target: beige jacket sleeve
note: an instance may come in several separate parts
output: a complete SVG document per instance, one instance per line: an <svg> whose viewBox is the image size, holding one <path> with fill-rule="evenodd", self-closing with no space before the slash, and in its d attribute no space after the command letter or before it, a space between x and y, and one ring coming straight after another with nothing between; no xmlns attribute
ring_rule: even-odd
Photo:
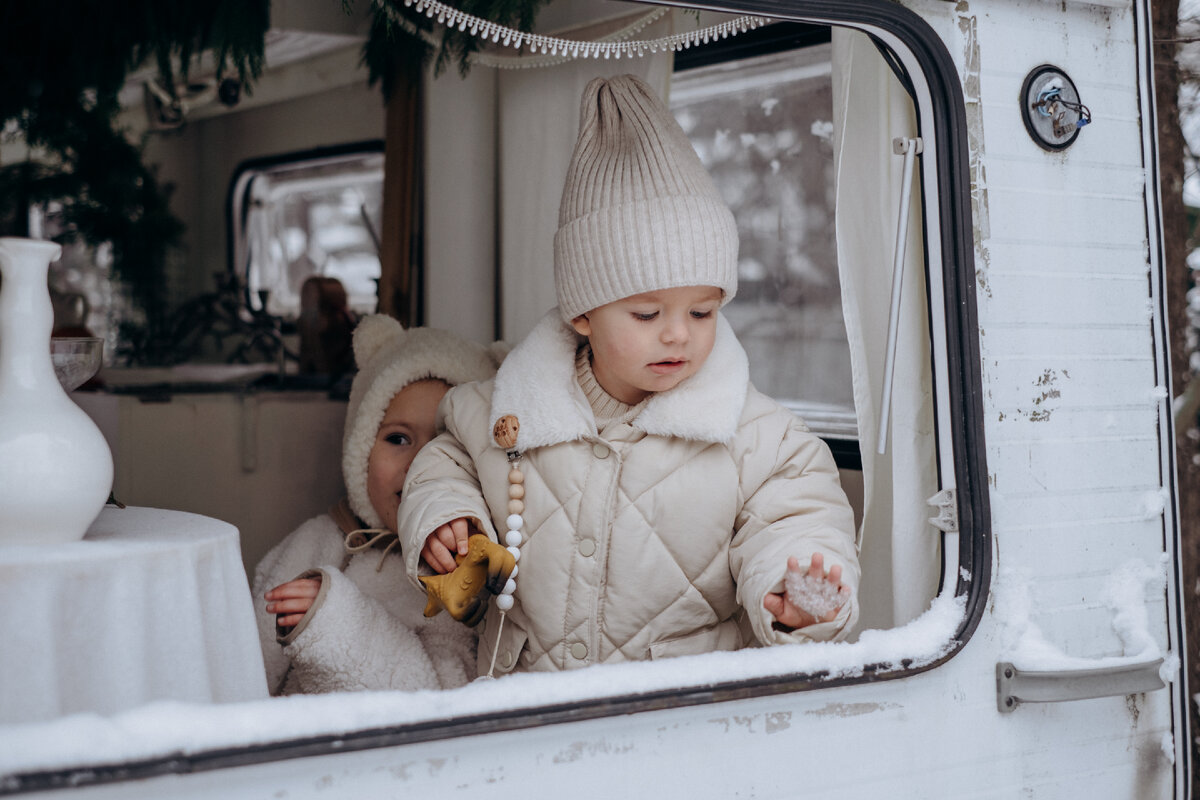
<svg viewBox="0 0 1200 800"><path fill-rule="evenodd" d="M416 576L431 573L419 556L427 537L440 526L458 518L467 518L493 540L497 539L482 492L475 462L476 451L488 444L477 435L474 441L464 441L462 433L478 426L480 401L487 408L486 399L477 383L452 388L439 406L438 423L445 430L422 449L411 464L405 483L398 515L398 531L410 580L424 591Z"/></svg>
<svg viewBox="0 0 1200 800"><path fill-rule="evenodd" d="M746 611L756 638L763 644L836 640L844 638L858 618L858 591L860 572L855 541L853 512L840 485L836 466L827 446L790 412L752 391L734 446L734 455L743 465L740 489L743 496L730 553L730 567L738 586L738 602ZM762 607L766 593L782 591L787 559L794 555L805 569L816 551L822 553L827 569L837 563L843 567L843 583L852 589L852 597L833 621L786 632L772 628L773 616Z"/></svg>

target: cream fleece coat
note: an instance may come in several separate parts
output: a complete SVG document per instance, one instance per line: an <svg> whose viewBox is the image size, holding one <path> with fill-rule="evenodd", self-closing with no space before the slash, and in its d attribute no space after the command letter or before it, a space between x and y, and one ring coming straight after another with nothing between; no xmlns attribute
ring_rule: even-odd
<svg viewBox="0 0 1200 800"><path fill-rule="evenodd" d="M309 519L276 546L257 564L254 581L256 614L270 692L274 695L363 690L405 690L455 688L475 677L475 632L443 615L432 619L424 618L425 591L411 587L405 576L403 562L397 553L374 548L352 555L345 552L343 533L329 514ZM267 614L262 596L269 589L296 578L321 576L321 593L300 623L284 636L278 635L274 614Z"/></svg>
<svg viewBox="0 0 1200 800"><path fill-rule="evenodd" d="M491 440L492 423L502 415L518 416L521 468L525 476L525 527L514 604L497 644L498 611L493 604L480 635L479 666L485 673L495 646L497 671L570 669L597 663L656 658L747 646L842 638L857 618L858 565L852 515L827 446L793 414L749 385L747 356L720 315L714 349L700 371L674 389L652 396L632 423L614 422L601 431L575 376L575 353L582 340L553 310L507 358L493 381L459 386L449 391L438 412L446 431L422 450L410 467L398 518L409 576L415 581L423 540L440 525L459 517L472 518L492 539L506 529L509 467L505 452ZM822 552L827 568L838 563L855 595L834 621L787 632L774 629L762 601L768 592L781 592L788 556L796 556L804 568L814 552Z"/></svg>

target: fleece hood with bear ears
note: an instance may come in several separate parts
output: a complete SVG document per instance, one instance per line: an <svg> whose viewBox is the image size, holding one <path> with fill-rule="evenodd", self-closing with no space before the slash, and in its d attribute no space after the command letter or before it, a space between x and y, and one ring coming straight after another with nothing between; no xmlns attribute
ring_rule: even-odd
<svg viewBox="0 0 1200 800"><path fill-rule="evenodd" d="M363 319L354 331L353 346L358 372L353 381L346 415L342 457L343 475L351 510L371 528L391 527L396 522L381 520L370 503L367 488L368 459L387 408L397 393L410 384L424 379L438 379L452 386L492 378L507 349L501 342L486 347L447 331L430 328L404 329L398 321L385 315L371 315Z"/></svg>

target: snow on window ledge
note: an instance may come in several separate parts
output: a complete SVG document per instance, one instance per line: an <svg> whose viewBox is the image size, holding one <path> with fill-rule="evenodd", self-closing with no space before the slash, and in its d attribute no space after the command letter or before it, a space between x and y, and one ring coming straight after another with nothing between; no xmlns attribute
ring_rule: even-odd
<svg viewBox="0 0 1200 800"><path fill-rule="evenodd" d="M854 643L818 643L706 654L658 661L604 665L569 672L520 674L446 691L340 693L296 696L224 705L158 702L107 717L94 714L76 714L44 722L0 726L0 790L14 774L126 763L309 738L346 735L358 731L532 709L754 679L823 674L833 679L864 675L867 665L877 665L886 671L916 668L936 662L954 647L954 636L965 615L965 597L936 597L928 611L900 629L863 631ZM679 676L686 675L691 679L682 685Z"/></svg>

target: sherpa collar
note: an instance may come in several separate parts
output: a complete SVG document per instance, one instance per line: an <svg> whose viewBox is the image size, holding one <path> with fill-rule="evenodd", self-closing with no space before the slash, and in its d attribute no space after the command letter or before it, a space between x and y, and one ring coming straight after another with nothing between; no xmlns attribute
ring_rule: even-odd
<svg viewBox="0 0 1200 800"><path fill-rule="evenodd" d="M575 353L582 339L553 309L543 317L528 336L506 357L495 378L489 425L506 415L516 416L519 422L517 449L529 449L597 435L593 411L575 377ZM650 434L719 443L729 442L736 432L749 384L748 358L725 318L718 313L716 336L712 353L698 372L673 389L652 396L631 425Z"/></svg>

